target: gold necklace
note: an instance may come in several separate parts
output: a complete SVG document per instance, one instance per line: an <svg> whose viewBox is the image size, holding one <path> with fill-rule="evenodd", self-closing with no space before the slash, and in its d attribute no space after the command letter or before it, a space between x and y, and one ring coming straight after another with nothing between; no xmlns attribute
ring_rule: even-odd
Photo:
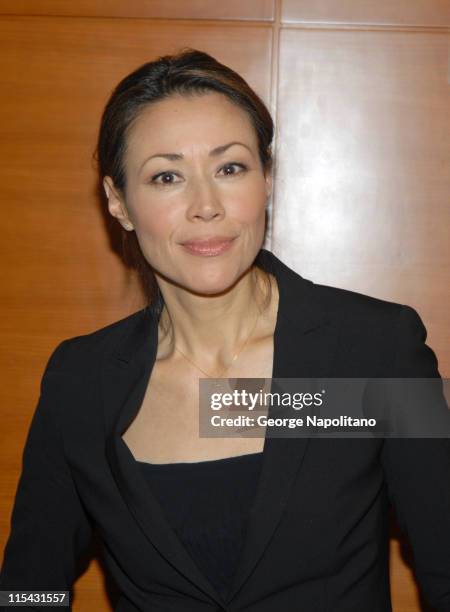
<svg viewBox="0 0 450 612"><path fill-rule="evenodd" d="M247 344L252 335L253 334L260 316L261 312L259 312L256 318L252 329L246 340L239 350L235 353L229 365L225 368L220 371L218 375L214 376L210 375L201 368L194 362L183 352L175 345L174 348L188 361L209 378L219 378L230 369L231 366Z"/></svg>

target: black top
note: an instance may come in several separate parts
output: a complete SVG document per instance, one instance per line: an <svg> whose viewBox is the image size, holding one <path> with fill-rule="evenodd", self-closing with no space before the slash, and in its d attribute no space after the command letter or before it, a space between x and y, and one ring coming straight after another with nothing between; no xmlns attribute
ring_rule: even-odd
<svg viewBox="0 0 450 612"><path fill-rule="evenodd" d="M236 569L246 528L246 518L255 494L263 452L220 459L189 463L154 464L138 461L153 491L160 502L170 524L196 563L224 599L230 587L232 578Z"/></svg>

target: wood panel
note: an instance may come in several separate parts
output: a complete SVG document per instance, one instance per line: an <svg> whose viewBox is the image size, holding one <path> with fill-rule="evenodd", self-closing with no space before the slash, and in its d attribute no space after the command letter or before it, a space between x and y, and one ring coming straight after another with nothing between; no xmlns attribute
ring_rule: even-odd
<svg viewBox="0 0 450 612"><path fill-rule="evenodd" d="M137 18L207 19L234 20L258 20L269 21L274 19L274 0L227 0L227 2L214 2L210 0L127 0L109 0L105 2L101 0L78 0L72 3L65 0L2 0L0 8L0 14L29 15L83 16L108 17Z"/></svg>
<svg viewBox="0 0 450 612"><path fill-rule="evenodd" d="M129 314L142 306L142 299L134 276L129 274L112 248L105 230L102 206L96 195L96 175L92 159L101 112L111 90L124 75L146 61L184 46L193 46L209 52L244 75L269 104L271 92L270 72L272 40L271 29L263 26L175 22L140 20L26 17L3 17L0 21L0 70L3 78L0 189L5 212L2 216L2 240L0 245L3 279L0 289L2 347L0 352L2 424L0 431L0 463L2 470L0 509L0 548L2 552L8 534L10 513L21 467L21 453L38 395L40 378L51 350L64 338L89 332ZM94 561L77 584L74 610L109 610L99 561Z"/></svg>
<svg viewBox="0 0 450 612"><path fill-rule="evenodd" d="M411 305L419 310L429 328L429 341L438 354L442 375L450 375L450 312L447 305L450 298L450 244L448 239L450 178L450 90L448 80L448 35L443 34L286 29L281 34L278 104L278 166L273 234L273 249L310 279Z"/></svg>
<svg viewBox="0 0 450 612"><path fill-rule="evenodd" d="M337 24L357 24L411 26L450 26L450 4L449 0L384 0L380 1L368 0L317 0L312 1L282 0L282 23L306 23L313 22Z"/></svg>

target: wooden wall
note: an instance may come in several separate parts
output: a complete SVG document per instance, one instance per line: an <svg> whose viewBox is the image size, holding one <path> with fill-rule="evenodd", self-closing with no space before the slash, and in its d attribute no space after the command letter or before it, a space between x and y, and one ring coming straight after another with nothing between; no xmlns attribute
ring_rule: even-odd
<svg viewBox="0 0 450 612"><path fill-rule="evenodd" d="M315 282L343 287L416 307L429 330L428 341L437 353L442 376L450 376L449 194L450 190L450 0L302 0L228 0L222 3L205 0L73 0L3 0L0 6L0 70L4 88L0 103L2 123L0 182L2 209L1 348L0 352L2 429L0 433L0 550L6 541L13 498L19 475L22 448L37 398L40 380L49 353L61 339L92 331L141 308L142 300L135 277L122 264L115 245L105 232L105 211L98 196L93 154L101 111L109 93L122 76L144 62L187 45L207 51L243 74L266 102L276 119L276 173L268 246L287 263ZM394 611L415 612L421 609L408 548L392 521L391 568ZM85 572L77 582L74 610L110 610L116 594L99 561L96 541Z"/></svg>

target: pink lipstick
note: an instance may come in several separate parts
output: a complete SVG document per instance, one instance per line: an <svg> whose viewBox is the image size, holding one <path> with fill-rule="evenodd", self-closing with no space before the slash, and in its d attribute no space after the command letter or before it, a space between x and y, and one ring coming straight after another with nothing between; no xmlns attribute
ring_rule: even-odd
<svg viewBox="0 0 450 612"><path fill-rule="evenodd" d="M235 238L222 238L218 237L205 240L194 240L183 243L182 246L190 253L194 255L206 257L210 257L219 255L229 250L232 246Z"/></svg>

